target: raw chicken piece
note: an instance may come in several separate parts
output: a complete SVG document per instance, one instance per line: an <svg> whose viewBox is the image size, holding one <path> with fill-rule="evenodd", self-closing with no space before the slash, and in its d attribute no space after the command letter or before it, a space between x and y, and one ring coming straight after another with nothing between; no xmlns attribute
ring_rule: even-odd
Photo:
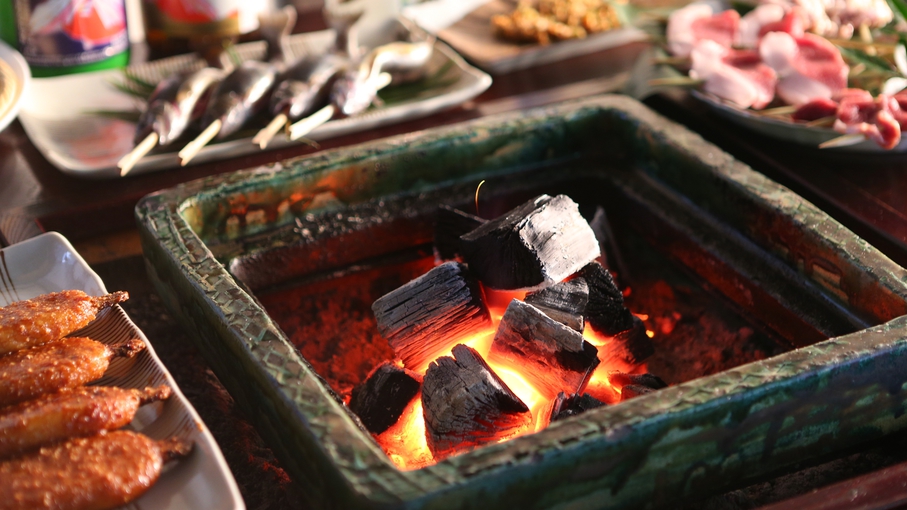
<svg viewBox="0 0 907 510"><path fill-rule="evenodd" d="M688 56L699 41L710 40L729 48L737 38L740 19L739 13L733 10L727 10L715 15L710 5L694 3L675 11L669 16L666 33L668 44L668 50L675 56L684 57Z"/></svg>
<svg viewBox="0 0 907 510"><path fill-rule="evenodd" d="M705 80L704 90L718 97L732 102L743 108L761 109L772 101L776 84L776 73L761 61L759 54L753 50L733 50L711 40L703 40L696 45L691 54L692 62L690 77Z"/></svg>
<svg viewBox="0 0 907 510"><path fill-rule="evenodd" d="M846 87L849 68L844 62L838 49L824 38L811 34L805 34L801 37L795 37L785 32L771 32L764 36L759 45L759 53L766 64L775 70L778 76L777 93L784 101L791 105L798 106L818 98L830 98L836 93Z"/></svg>
<svg viewBox="0 0 907 510"><path fill-rule="evenodd" d="M805 28L809 21L807 15L803 9L796 6L789 9L777 4L761 4L741 18L737 45L746 48L756 48L761 38L767 33L777 31L789 33L795 37L801 37L805 32Z"/></svg>
<svg viewBox="0 0 907 510"><path fill-rule="evenodd" d="M875 100L866 100L855 95L843 98L838 106L837 117L834 126L835 131L846 134L858 133L875 142L884 149L891 149L899 144L901 136L901 126L894 116L902 114L898 100L893 97L880 94Z"/></svg>

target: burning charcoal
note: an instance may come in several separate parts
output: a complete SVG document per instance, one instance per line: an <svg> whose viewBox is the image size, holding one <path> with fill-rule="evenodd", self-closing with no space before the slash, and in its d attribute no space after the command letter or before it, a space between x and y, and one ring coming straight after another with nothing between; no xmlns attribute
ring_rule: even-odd
<svg viewBox="0 0 907 510"><path fill-rule="evenodd" d="M482 299L481 291L476 279L470 275L465 265L454 262L447 262L376 300L372 306L379 332L389 343L391 347L407 368L418 370L442 354L460 340L492 325L490 314Z"/></svg>
<svg viewBox="0 0 907 510"><path fill-rule="evenodd" d="M654 392L655 390L651 388L640 385L631 384L621 387L621 403L629 399L642 395Z"/></svg>
<svg viewBox="0 0 907 510"><path fill-rule="evenodd" d="M596 330L609 336L614 335L633 327L632 321L633 317L629 310L624 306L623 296L613 279L609 271L596 262L584 266L580 273L588 285L589 299L584 315L589 324Z"/></svg>
<svg viewBox="0 0 907 510"><path fill-rule="evenodd" d="M568 196L560 195L553 198L547 195L541 195L470 232L461 237L461 254L483 283L491 288L508 290L528 288L541 288L561 281L600 255L598 243L589 225L579 213L578 206Z"/></svg>
<svg viewBox="0 0 907 510"><path fill-rule="evenodd" d="M396 422L410 401L417 395L421 385L418 375L410 371L398 367L391 363L384 363L369 375L368 379L356 387L352 393L349 407L360 419L368 431L377 434L383 432Z"/></svg>
<svg viewBox="0 0 907 510"><path fill-rule="evenodd" d="M583 314L587 305L589 296L588 286L583 278L578 277L566 282L562 282L547 288L528 294L525 299L526 303L531 304L553 319L577 331L582 332L584 328Z"/></svg>
<svg viewBox="0 0 907 510"><path fill-rule="evenodd" d="M582 334L550 318L533 306L515 299L507 308L492 342L489 359L495 362L522 368L523 375L537 390L548 398L554 398L561 390L573 395L583 390L599 361L596 348L584 340Z"/></svg>
<svg viewBox="0 0 907 510"><path fill-rule="evenodd" d="M457 452L469 450L482 444L508 438L530 425L532 418L528 408L489 367L476 351L461 344L453 348L453 358L444 356L431 363L424 378L422 397L428 447L437 460Z"/></svg>
<svg viewBox="0 0 907 510"><path fill-rule="evenodd" d="M434 246L439 258L446 260L453 259L460 251L460 236L472 231L488 221L481 218L459 210L446 205L440 205L437 211L434 232Z"/></svg>
<svg viewBox="0 0 907 510"><path fill-rule="evenodd" d="M667 384L660 378L654 375L646 373L642 374L628 374L615 371L608 374L608 380L613 386L620 387L630 385L644 386L654 390L667 387Z"/></svg>
<svg viewBox="0 0 907 510"><path fill-rule="evenodd" d="M582 413L588 410L604 406L606 404L586 393L581 396L573 395L569 398L562 392L558 394L553 405L550 421L556 421L570 416L574 416Z"/></svg>

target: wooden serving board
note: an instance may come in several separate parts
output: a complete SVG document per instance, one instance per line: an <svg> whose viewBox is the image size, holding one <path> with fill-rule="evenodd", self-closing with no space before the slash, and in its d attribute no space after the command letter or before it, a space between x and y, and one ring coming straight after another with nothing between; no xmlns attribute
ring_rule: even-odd
<svg viewBox="0 0 907 510"><path fill-rule="evenodd" d="M452 25L440 31L437 35L478 67L492 74L502 74L610 48L645 39L645 33L630 26L614 30L593 34L583 39L576 39L556 42L546 45L510 42L497 38L493 33L490 22L491 17L497 14L506 14L513 11L516 3L511 0L491 0L474 10Z"/></svg>

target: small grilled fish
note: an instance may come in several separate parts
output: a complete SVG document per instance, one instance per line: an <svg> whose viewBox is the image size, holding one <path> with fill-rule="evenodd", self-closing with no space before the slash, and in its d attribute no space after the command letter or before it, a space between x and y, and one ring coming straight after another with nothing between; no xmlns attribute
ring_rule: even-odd
<svg viewBox="0 0 907 510"><path fill-rule="evenodd" d="M328 102L331 87L336 79L348 67L348 60L334 53L330 53L322 56L313 58L309 57L301 59L289 68L272 94L270 104L270 111L273 115L284 114L291 120L296 120L311 113Z"/></svg>
<svg viewBox="0 0 907 510"><path fill-rule="evenodd" d="M385 72L390 74L394 85L418 80L424 77L427 71L427 65L433 53L434 37L420 42L394 42L374 48L363 60L363 65L368 67L370 79L374 80L380 73Z"/></svg>
<svg viewBox="0 0 907 510"><path fill-rule="evenodd" d="M202 125L207 126L218 120L222 123L216 138L222 139L236 132L249 119L266 107L268 94L276 81L277 71L273 64L250 60L242 63L221 81L214 90L202 118Z"/></svg>
<svg viewBox="0 0 907 510"><path fill-rule="evenodd" d="M139 120L136 127L135 143L138 144L153 132L158 134L158 145L165 146L171 143L182 135L190 124L198 118L204 110L204 100L218 82L224 78L226 72L220 69L206 67L190 73L177 73L160 82L148 99L146 108Z"/></svg>

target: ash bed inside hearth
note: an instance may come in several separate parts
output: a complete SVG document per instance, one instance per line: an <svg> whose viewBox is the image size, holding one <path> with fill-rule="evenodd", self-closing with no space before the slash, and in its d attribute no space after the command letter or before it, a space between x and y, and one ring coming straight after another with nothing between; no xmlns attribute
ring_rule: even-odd
<svg viewBox="0 0 907 510"><path fill-rule="evenodd" d="M286 163L284 168L251 170L196 183L146 198L137 209L150 273L161 295L194 333L219 378L245 408L314 505L339 508L396 506L457 508L663 505L715 493L808 457L821 455L905 427L907 344L905 271L814 207L693 135L627 99L607 97L426 132ZM605 208L624 267L616 271L630 308L645 320L657 350L646 366L673 386L558 421L542 431L455 455L421 469L399 470L347 409L343 400L372 368L392 355L377 334L369 306L378 297L431 268L432 220L441 202L474 212L475 189L484 178L478 203L480 216L492 218L540 193L569 195L589 219L599 204Z"/></svg>

